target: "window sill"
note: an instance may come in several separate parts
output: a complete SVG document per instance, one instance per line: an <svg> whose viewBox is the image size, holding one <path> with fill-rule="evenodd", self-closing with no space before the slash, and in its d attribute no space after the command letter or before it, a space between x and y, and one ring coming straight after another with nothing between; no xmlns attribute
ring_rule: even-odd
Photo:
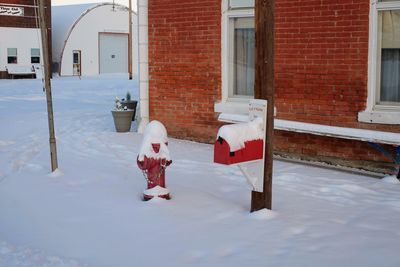
<svg viewBox="0 0 400 267"><path fill-rule="evenodd" d="M364 112L359 112L358 117L358 121L361 122L372 123L381 124L385 124L400 125L400 111L362 111Z"/></svg>
<svg viewBox="0 0 400 267"><path fill-rule="evenodd" d="M249 99L237 99L233 100L229 100L225 102L221 102L215 103L214 108L214 112L220 113L239 114L248 115L249 103Z"/></svg>
<svg viewBox="0 0 400 267"><path fill-rule="evenodd" d="M220 113L218 120L220 121L232 123L247 122L249 121L249 114L250 102L255 101L253 102L261 101L256 99L250 98L245 99L243 98L234 98L232 99L228 99L228 101L215 103L214 108L214 112ZM277 110L274 106L274 117L276 117Z"/></svg>

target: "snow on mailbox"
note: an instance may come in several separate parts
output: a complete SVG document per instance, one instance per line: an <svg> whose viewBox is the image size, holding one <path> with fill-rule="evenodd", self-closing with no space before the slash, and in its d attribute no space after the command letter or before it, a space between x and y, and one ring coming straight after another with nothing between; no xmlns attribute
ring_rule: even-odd
<svg viewBox="0 0 400 267"><path fill-rule="evenodd" d="M255 160L262 159L263 157L263 118L257 118L252 121L245 123L240 123L222 126L218 131L217 140L214 146L214 162L222 164L232 164Z"/></svg>
<svg viewBox="0 0 400 267"><path fill-rule="evenodd" d="M266 124L266 114L267 100L250 100L249 107L249 116L245 118L246 121L223 126L219 129L214 146L214 162L216 163L230 165L234 164L238 165L243 174L244 174L252 186L254 191L263 192L264 155L265 153L264 144Z"/></svg>

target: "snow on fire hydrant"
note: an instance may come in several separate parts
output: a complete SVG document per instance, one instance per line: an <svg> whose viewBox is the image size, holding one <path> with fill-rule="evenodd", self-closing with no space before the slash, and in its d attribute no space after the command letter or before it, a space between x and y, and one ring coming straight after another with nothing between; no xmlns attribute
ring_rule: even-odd
<svg viewBox="0 0 400 267"><path fill-rule="evenodd" d="M165 180L165 169L173 162L170 158L168 147L167 148L168 142L167 133L166 129L162 123L156 120L152 121L146 126L142 143L137 160L138 167L142 170L147 183L147 189L143 193L143 200L147 201L154 197L158 197L166 199L170 199L169 191L166 187Z"/></svg>

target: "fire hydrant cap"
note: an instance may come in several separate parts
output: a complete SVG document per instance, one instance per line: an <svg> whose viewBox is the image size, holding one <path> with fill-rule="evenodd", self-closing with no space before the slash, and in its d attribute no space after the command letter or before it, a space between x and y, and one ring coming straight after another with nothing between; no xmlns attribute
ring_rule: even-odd
<svg viewBox="0 0 400 267"><path fill-rule="evenodd" d="M169 149L168 151L167 144L168 140L167 136L167 132L165 126L161 122L154 120L149 123L145 128L143 141L139 151L138 160L144 160L144 157L158 159L163 159L170 160ZM152 144L159 144L159 151L154 151Z"/></svg>
<svg viewBox="0 0 400 267"><path fill-rule="evenodd" d="M160 122L156 120L152 120L146 127L144 132L144 136L145 138L149 138L148 140L152 143L158 143L163 142L161 143L166 143L168 142L167 133L165 126Z"/></svg>

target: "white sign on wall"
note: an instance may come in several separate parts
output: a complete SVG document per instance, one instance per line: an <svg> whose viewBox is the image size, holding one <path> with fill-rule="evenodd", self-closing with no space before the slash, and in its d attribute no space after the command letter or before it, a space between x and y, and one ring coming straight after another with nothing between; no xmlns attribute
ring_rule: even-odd
<svg viewBox="0 0 400 267"><path fill-rule="evenodd" d="M24 16L24 8L22 7L18 7L4 6L0 6L0 15L9 16Z"/></svg>

